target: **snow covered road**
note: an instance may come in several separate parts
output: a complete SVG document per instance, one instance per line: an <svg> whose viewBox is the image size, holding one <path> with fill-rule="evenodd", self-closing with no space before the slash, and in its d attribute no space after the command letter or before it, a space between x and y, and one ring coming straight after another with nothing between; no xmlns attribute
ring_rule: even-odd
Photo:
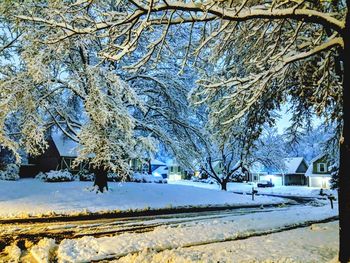
<svg viewBox="0 0 350 263"><path fill-rule="evenodd" d="M13 242L18 242L18 240L29 240L33 242L37 242L43 238L54 238L59 241L65 238L75 238L85 236L92 236L97 237L128 232L128 233L152 231L156 227L168 225L174 226L185 223L205 220L210 219L216 219L234 216L239 216L254 213L265 213L277 210L281 211L289 209L282 206L275 208L270 207L266 208L246 208L196 212L187 213L171 214L148 216L140 216L110 219L107 218L70 221L64 221L64 218L60 221L51 220L46 222L27 222L27 220L13 224L12 222L0 224L0 243L3 247Z"/></svg>

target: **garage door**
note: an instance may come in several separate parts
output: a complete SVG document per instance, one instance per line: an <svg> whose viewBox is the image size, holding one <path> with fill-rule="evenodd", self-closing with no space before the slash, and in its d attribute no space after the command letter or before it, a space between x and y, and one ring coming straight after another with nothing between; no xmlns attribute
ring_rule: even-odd
<svg viewBox="0 0 350 263"><path fill-rule="evenodd" d="M274 185L277 186L282 186L282 176L265 175L262 175L261 177L260 175L260 180L264 180L269 181L271 180Z"/></svg>

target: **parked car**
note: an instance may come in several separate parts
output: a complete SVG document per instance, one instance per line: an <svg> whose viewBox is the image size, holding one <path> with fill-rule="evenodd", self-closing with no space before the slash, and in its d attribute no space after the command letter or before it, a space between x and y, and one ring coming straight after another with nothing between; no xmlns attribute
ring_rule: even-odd
<svg viewBox="0 0 350 263"><path fill-rule="evenodd" d="M274 185L271 181L263 180L265 181L260 181L257 183L257 187L263 187L261 188L268 187L274 187Z"/></svg>

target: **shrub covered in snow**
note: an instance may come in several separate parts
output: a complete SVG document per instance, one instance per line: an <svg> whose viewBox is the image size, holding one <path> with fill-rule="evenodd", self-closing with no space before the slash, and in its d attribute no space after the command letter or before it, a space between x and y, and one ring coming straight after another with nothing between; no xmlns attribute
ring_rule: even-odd
<svg viewBox="0 0 350 263"><path fill-rule="evenodd" d="M4 171L0 171L0 180L10 180L12 181L19 180L19 169L18 165L14 164L8 164L7 166L6 164L6 169Z"/></svg>
<svg viewBox="0 0 350 263"><path fill-rule="evenodd" d="M118 182L122 181L122 177L115 173L108 173L107 176L107 180L110 182Z"/></svg>
<svg viewBox="0 0 350 263"><path fill-rule="evenodd" d="M239 169L232 174L229 180L229 181L234 182L243 182L245 178L245 174L240 167Z"/></svg>
<svg viewBox="0 0 350 263"><path fill-rule="evenodd" d="M73 181L75 178L70 172L66 170L63 170L57 171L52 170L46 173L40 173L34 178L42 180L46 182L62 182Z"/></svg>
<svg viewBox="0 0 350 263"><path fill-rule="evenodd" d="M78 179L81 181L94 181L95 177L94 173L89 172L89 171L84 169L84 170L79 171L77 175Z"/></svg>
<svg viewBox="0 0 350 263"><path fill-rule="evenodd" d="M217 184L217 181L214 179L210 177L206 179L204 179L200 182L202 182L210 184Z"/></svg>
<svg viewBox="0 0 350 263"><path fill-rule="evenodd" d="M156 176L144 173L134 173L131 178L131 179L133 182L150 183L167 183L167 180L160 176Z"/></svg>
<svg viewBox="0 0 350 263"><path fill-rule="evenodd" d="M45 181L46 177L46 174L42 172L40 172L35 176L35 180L36 179L40 180Z"/></svg>

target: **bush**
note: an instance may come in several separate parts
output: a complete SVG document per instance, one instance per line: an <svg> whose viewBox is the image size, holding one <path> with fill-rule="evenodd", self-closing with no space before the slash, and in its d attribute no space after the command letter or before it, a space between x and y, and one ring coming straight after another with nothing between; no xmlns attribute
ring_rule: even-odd
<svg viewBox="0 0 350 263"><path fill-rule="evenodd" d="M46 174L42 172L40 172L35 176L35 180L36 179L40 180L45 181L46 177Z"/></svg>
<svg viewBox="0 0 350 263"><path fill-rule="evenodd" d="M57 171L52 170L46 173L40 173L34 178L47 182L64 182L73 181L75 177L68 171L67 170L63 170Z"/></svg>
<svg viewBox="0 0 350 263"><path fill-rule="evenodd" d="M132 176L131 180L132 182L145 183L167 183L167 180L160 176L156 176L148 174L142 173L134 173Z"/></svg>
<svg viewBox="0 0 350 263"><path fill-rule="evenodd" d="M77 175L77 177L78 177L80 181L94 181L95 177L94 173L89 172L89 171L84 169L84 170L79 171Z"/></svg>
<svg viewBox="0 0 350 263"><path fill-rule="evenodd" d="M118 182L122 181L122 177L117 174L113 173L108 173L107 176L107 180L110 182Z"/></svg>
<svg viewBox="0 0 350 263"><path fill-rule="evenodd" d="M19 169L18 165L14 164L8 164L5 169L4 171L0 171L0 180L9 180L14 181L19 180Z"/></svg>

